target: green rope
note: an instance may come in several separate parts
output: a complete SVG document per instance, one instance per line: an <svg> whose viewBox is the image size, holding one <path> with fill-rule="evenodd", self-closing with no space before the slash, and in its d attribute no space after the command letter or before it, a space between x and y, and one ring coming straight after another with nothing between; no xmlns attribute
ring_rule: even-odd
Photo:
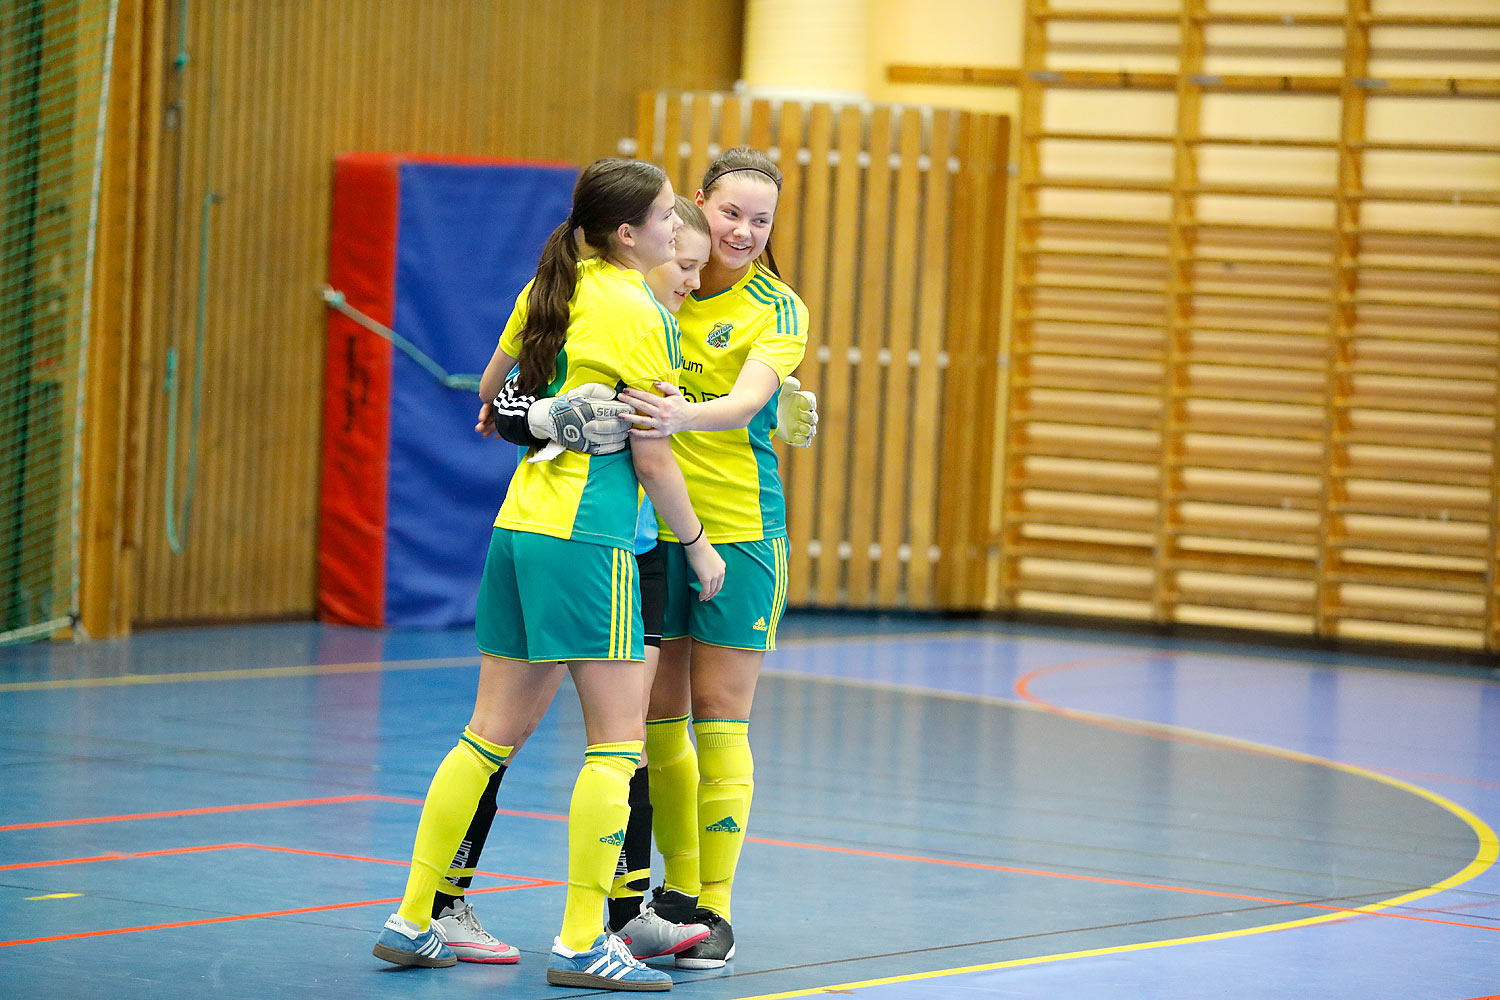
<svg viewBox="0 0 1500 1000"><path fill-rule="evenodd" d="M211 208L222 199L216 194L208 191L204 196L201 207L199 281L193 362L194 366L188 448L188 465L179 525L176 495L176 473L178 446L179 381L177 376L178 354L175 346L168 349L165 389L168 395L166 479L165 492L167 538L172 554L181 554L184 549L191 518L198 462L197 443L200 429L208 282L208 267Z"/></svg>
<svg viewBox="0 0 1500 1000"><path fill-rule="evenodd" d="M328 307L336 310L366 329L389 341L424 369L445 387L471 393L478 393L481 376L472 374L450 374L430 357L401 335L349 305L343 293L325 284L320 295Z"/></svg>

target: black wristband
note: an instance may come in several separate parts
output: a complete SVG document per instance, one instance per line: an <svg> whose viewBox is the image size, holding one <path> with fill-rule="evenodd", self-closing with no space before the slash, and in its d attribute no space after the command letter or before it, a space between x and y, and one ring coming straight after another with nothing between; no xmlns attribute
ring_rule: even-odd
<svg viewBox="0 0 1500 1000"><path fill-rule="evenodd" d="M700 518L700 530L696 536L691 540L683 543L684 547L691 546L704 537L705 529Z"/></svg>

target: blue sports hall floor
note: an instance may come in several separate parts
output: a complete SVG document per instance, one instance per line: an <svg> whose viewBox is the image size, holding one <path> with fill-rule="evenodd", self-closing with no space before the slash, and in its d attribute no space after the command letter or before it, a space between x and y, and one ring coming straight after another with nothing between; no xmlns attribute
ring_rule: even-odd
<svg viewBox="0 0 1500 1000"><path fill-rule="evenodd" d="M832 995L884 1000L1052 998L1463 1000L1500 994L1500 880L1494 867L1500 818L1500 672L1494 666L970 620L792 615L760 685L750 733L756 761L756 800L734 894L738 956L723 972L675 972L675 996L705 1000ZM563 816L584 743L580 714L568 685L502 784L498 817L471 899L488 928L523 950L519 966L397 970L370 956L372 939L400 892L426 782L468 717L478 667L470 630L382 632L298 624L143 631L125 641L0 648L0 916L0 995L19 997L559 998L589 994L545 985L545 956L561 917L566 858Z"/></svg>

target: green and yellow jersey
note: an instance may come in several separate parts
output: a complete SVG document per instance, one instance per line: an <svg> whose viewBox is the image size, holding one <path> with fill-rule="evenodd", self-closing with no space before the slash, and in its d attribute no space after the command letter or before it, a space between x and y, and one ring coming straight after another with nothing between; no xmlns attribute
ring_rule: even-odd
<svg viewBox="0 0 1500 1000"><path fill-rule="evenodd" d="M558 356L556 374L545 394L557 395L589 382L652 391L655 380L677 384L681 360L678 327L673 317L655 300L639 271L620 269L599 257L580 261L565 344ZM630 549L634 547L639 489L629 448L611 455L593 456L567 450L545 463L520 463L494 524L498 527ZM518 357L530 286L529 282L520 294L500 340L501 349Z"/></svg>
<svg viewBox="0 0 1500 1000"><path fill-rule="evenodd" d="M729 289L701 299L690 294L677 313L682 349L681 389L692 402L710 400L729 393L746 361L759 361L771 367L782 381L800 365L806 346L808 309L785 282L756 267ZM751 541L786 536L784 497L771 438L776 426L777 397L775 393L744 429L708 432L684 432L672 435L673 452L684 475L692 504L713 543ZM662 539L675 540L668 529L661 525Z"/></svg>

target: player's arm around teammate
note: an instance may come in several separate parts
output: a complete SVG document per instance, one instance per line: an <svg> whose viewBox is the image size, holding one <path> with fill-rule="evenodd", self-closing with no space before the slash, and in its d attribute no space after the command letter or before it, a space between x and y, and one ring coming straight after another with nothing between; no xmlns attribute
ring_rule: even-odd
<svg viewBox="0 0 1500 1000"><path fill-rule="evenodd" d="M550 463L524 463L513 478L500 511L480 586L476 635L483 656L474 710L462 738L436 771L422 811L405 895L375 944L375 955L399 965L448 966L456 958L429 925L431 902L488 782L545 711L565 660L580 698L588 743L568 814L569 882L563 924L549 957L548 981L559 985L634 990L671 988L670 976L641 966L618 941L598 929L626 815L628 782L642 751L644 665L633 543L637 489L644 482L671 530L689 536L702 529L681 485L665 441L611 457L567 452ZM549 237L535 279L520 299L481 384L491 397L517 358L523 389L534 391L552 382L555 391L593 381L641 386L675 379L680 360L675 323L650 300L642 274L670 258L677 225L671 188L662 171L640 161L600 160L580 173L569 219ZM723 583L723 563L704 537L687 554L709 591ZM579 262L575 229L603 256Z"/></svg>

